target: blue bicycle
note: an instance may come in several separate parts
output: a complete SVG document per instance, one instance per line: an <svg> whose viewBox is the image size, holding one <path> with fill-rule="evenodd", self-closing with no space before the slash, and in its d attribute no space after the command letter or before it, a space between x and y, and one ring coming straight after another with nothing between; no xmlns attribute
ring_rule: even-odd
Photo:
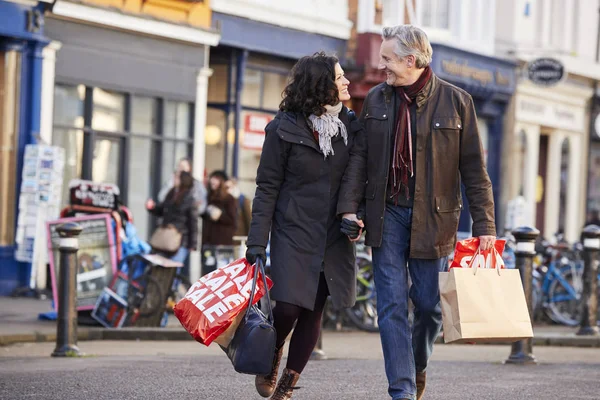
<svg viewBox="0 0 600 400"><path fill-rule="evenodd" d="M581 320L582 309L581 302L583 287L583 261L581 257L581 244L570 246L559 234L556 238L557 244L552 244L543 240L538 247L538 253L534 259L532 303L533 309L533 320L541 319L542 312L553 322L569 326L578 326ZM515 241L509 234L503 256L507 268L515 268Z"/></svg>

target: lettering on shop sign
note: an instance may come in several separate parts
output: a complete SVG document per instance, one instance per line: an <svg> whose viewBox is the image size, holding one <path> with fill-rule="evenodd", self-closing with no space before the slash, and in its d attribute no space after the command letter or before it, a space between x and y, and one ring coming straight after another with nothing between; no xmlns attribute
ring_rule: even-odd
<svg viewBox="0 0 600 400"><path fill-rule="evenodd" d="M227 276L220 275L213 278L206 278L208 275L202 278L193 285L188 291L185 298L192 302L204 315L208 320L211 323L229 311L239 306L244 303L248 302L253 283L253 279L248 279L248 275L245 272L245 263L236 263L223 268L223 271ZM232 295L223 292L231 293L230 289L235 285L237 289ZM257 284L255 291L255 296L259 289Z"/></svg>
<svg viewBox="0 0 600 400"><path fill-rule="evenodd" d="M583 130L584 118L582 109L575 108L560 104L544 102L530 98L522 98L518 100L518 118L552 127L573 129L576 130Z"/></svg>
<svg viewBox="0 0 600 400"><path fill-rule="evenodd" d="M112 209L116 209L118 206L120 191L117 185L105 183L97 183L90 181L76 179L69 182L70 200L70 205L80 205L89 206Z"/></svg>
<svg viewBox="0 0 600 400"><path fill-rule="evenodd" d="M242 145L245 149L254 150L261 150L264 143L265 136L265 132L264 130L267 124L273 119L271 116L260 114L246 114L245 120L244 135L242 141Z"/></svg>
<svg viewBox="0 0 600 400"><path fill-rule="evenodd" d="M566 75L564 65L558 60L551 58L540 58L532 61L527 65L526 73L528 78L535 84L543 86L552 86L557 84L563 80Z"/></svg>
<svg viewBox="0 0 600 400"><path fill-rule="evenodd" d="M453 76L467 78L478 82L485 87L489 84L496 84L500 86L510 86L510 77L504 74L498 69L495 71L483 68L474 67L469 65L468 61L444 60L442 62L442 68L445 73Z"/></svg>

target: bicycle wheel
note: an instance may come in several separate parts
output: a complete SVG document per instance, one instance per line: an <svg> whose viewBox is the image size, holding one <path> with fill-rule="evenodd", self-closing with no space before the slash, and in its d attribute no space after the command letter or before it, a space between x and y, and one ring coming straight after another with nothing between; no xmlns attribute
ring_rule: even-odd
<svg viewBox="0 0 600 400"><path fill-rule="evenodd" d="M146 317L154 314L163 310L165 306L164 300L165 298L163 291L158 281L153 277L145 275L143 288L141 292L142 297L140 306L139 307L139 316Z"/></svg>
<svg viewBox="0 0 600 400"><path fill-rule="evenodd" d="M580 324L582 315L581 298L582 289L581 278L581 272L576 268L567 267L561 270L559 276L555 276L550 285L548 292L548 304L547 311L548 317L557 323L569 326L576 326Z"/></svg>
<svg viewBox="0 0 600 400"><path fill-rule="evenodd" d="M191 287L191 283L189 279L185 276L181 274L177 274L175 278L177 281L176 287L174 289L172 294L174 303L178 303L182 299Z"/></svg>
<svg viewBox="0 0 600 400"><path fill-rule="evenodd" d="M357 263L358 268L357 275L357 297L355 305L344 310L349 320L359 329L369 332L379 332L377 308L376 307L376 293L374 284L373 269L371 260L366 257L357 256Z"/></svg>

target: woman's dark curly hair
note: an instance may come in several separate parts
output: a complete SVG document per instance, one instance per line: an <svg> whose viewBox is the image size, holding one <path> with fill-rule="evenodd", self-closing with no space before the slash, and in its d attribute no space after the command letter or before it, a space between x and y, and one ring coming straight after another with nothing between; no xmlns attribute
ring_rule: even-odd
<svg viewBox="0 0 600 400"><path fill-rule="evenodd" d="M306 56L300 59L291 70L288 84L283 93L283 99L279 107L280 111L300 112L306 115L314 114L319 116L326 112L324 105L334 105L339 103L338 90L335 81L335 66L339 61L337 57L328 55L323 52L318 52L310 56Z"/></svg>

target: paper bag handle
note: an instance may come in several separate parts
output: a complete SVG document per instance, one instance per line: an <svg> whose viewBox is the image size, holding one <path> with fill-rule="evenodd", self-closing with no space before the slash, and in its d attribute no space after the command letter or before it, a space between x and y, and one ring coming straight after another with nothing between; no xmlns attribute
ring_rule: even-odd
<svg viewBox="0 0 600 400"><path fill-rule="evenodd" d="M481 254L481 250L479 246L478 246L477 250L474 255L469 264L467 268L470 268L474 270L473 274L476 275L477 271L480 268L472 268L473 264L476 260L477 256ZM496 260L495 255L499 254L497 250L494 245L491 250L493 257L494 255L494 268L492 269L496 269L499 276L501 273L501 268L498 267L498 263L495 260Z"/></svg>

